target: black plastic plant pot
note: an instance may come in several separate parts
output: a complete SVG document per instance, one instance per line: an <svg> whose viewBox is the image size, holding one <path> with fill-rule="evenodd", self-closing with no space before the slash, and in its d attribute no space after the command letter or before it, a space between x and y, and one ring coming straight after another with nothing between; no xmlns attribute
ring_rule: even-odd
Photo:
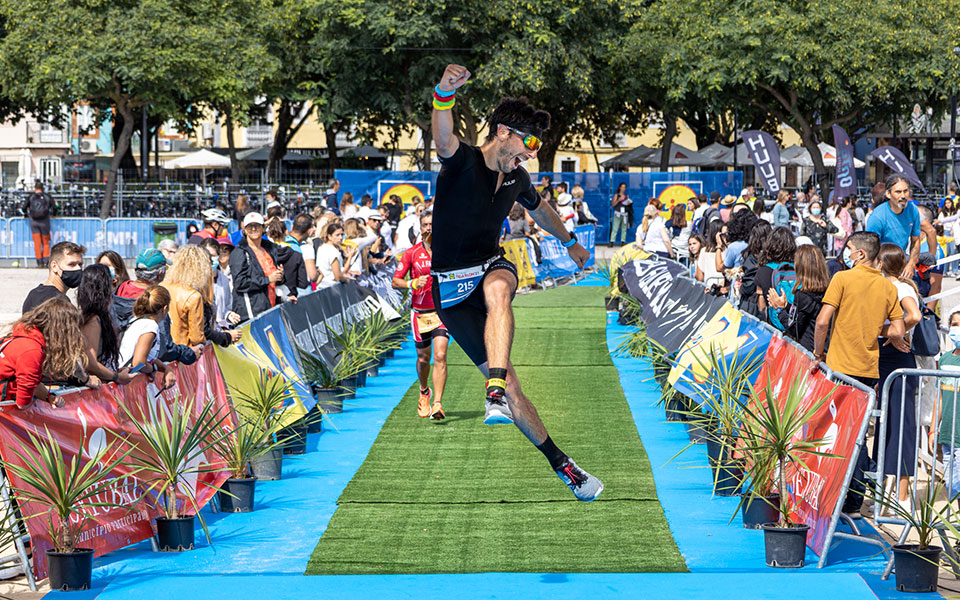
<svg viewBox="0 0 960 600"><path fill-rule="evenodd" d="M740 494L742 485L743 475L743 471L739 464L732 461L712 468L711 470L714 476L714 494L718 496L728 497Z"/></svg>
<svg viewBox="0 0 960 600"><path fill-rule="evenodd" d="M338 386L333 388L322 388L316 389L314 395L317 401L317 406L321 407L324 413L329 414L337 414L343 412L343 399L344 389ZM311 412L316 411L316 406Z"/></svg>
<svg viewBox="0 0 960 600"><path fill-rule="evenodd" d="M283 448L283 453L287 455L301 455L306 453L307 427L300 422L283 429L279 432L277 437Z"/></svg>
<svg viewBox="0 0 960 600"><path fill-rule="evenodd" d="M392 348L387 350L383 353L383 358L386 359L390 359L394 358L395 354L395 349Z"/></svg>
<svg viewBox="0 0 960 600"><path fill-rule="evenodd" d="M706 421L696 420L698 421L688 421L686 424L689 440L695 444L706 444L708 439L713 437L709 427Z"/></svg>
<svg viewBox="0 0 960 600"><path fill-rule="evenodd" d="M354 375L349 377L344 378L340 383L340 387L345 389L349 391L355 391L355 388L362 387L359 383L359 375Z"/></svg>
<svg viewBox="0 0 960 600"><path fill-rule="evenodd" d="M804 566L806 547L806 537L809 526L802 524L795 524L788 527L781 527L776 523L767 523L762 526L764 534L766 562L767 566L778 568L800 568Z"/></svg>
<svg viewBox="0 0 960 600"><path fill-rule="evenodd" d="M620 306L620 300L619 296L605 296L604 300L605 306L607 312L619 312Z"/></svg>
<svg viewBox="0 0 960 600"><path fill-rule="evenodd" d="M193 515L174 519L169 519L162 517L156 518L158 547L161 552L178 552L194 550L194 523L195 517Z"/></svg>
<svg viewBox="0 0 960 600"><path fill-rule="evenodd" d="M365 377L377 377L379 374L379 367L380 365L378 361L374 360L369 363L368 364L365 370Z"/></svg>
<svg viewBox="0 0 960 600"><path fill-rule="evenodd" d="M380 368L384 367L386 362L386 359L384 355L382 355L377 359L377 363Z"/></svg>
<svg viewBox="0 0 960 600"><path fill-rule="evenodd" d="M361 369L360 371L356 373L355 378L357 388L361 388L366 386L366 382L367 374L365 369Z"/></svg>
<svg viewBox="0 0 960 600"><path fill-rule="evenodd" d="M893 545L895 571L896 589L902 592L911 592L915 593L936 592L938 588L938 576L940 555L942 551L941 547L931 546L922 549L917 545Z"/></svg>
<svg viewBox="0 0 960 600"><path fill-rule="evenodd" d="M91 584L94 549L78 548L73 552L56 552L52 550L46 550L48 569L49 583L52 590L57 591L75 591L90 590Z"/></svg>
<svg viewBox="0 0 960 600"><path fill-rule="evenodd" d="M253 511L255 491L255 483L258 477L250 477L248 478L235 478L227 479L218 493L221 511L227 513L244 513Z"/></svg>
<svg viewBox="0 0 960 600"><path fill-rule="evenodd" d="M723 446L721 442L716 435L707 435L705 442L709 463L712 466L716 465L721 459L721 453Z"/></svg>
<svg viewBox="0 0 960 600"><path fill-rule="evenodd" d="M326 406L321 404L318 396L318 403L309 411L305 421L307 425L307 433L322 433L322 424L323 410L326 410Z"/></svg>
<svg viewBox="0 0 960 600"><path fill-rule="evenodd" d="M769 523L778 521L779 515L779 495L773 495L765 497L755 496L751 498L744 498L741 511L743 527L747 529L761 529L763 525Z"/></svg>
<svg viewBox="0 0 960 600"><path fill-rule="evenodd" d="M283 449L280 446L272 449L265 454L251 460L251 466L254 474L259 481L271 481L280 480L282 476Z"/></svg>
<svg viewBox="0 0 960 600"><path fill-rule="evenodd" d="M684 413L685 407L682 398L675 394L671 398L666 401L665 406L666 420L669 422L680 422L684 421Z"/></svg>

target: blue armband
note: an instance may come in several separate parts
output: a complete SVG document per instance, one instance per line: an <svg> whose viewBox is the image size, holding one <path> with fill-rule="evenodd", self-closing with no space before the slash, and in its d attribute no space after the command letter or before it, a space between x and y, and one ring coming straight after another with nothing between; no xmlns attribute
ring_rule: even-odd
<svg viewBox="0 0 960 600"><path fill-rule="evenodd" d="M573 246L573 245L577 243L577 239L575 235L572 235L571 239L567 242L562 244L564 248L569 248Z"/></svg>

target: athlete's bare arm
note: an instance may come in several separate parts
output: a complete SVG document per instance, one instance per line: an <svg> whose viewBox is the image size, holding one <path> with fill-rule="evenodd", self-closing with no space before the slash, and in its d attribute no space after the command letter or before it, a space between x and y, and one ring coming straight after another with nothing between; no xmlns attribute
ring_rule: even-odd
<svg viewBox="0 0 960 600"><path fill-rule="evenodd" d="M566 242L570 240L571 235L565 228L562 220L558 213L546 202L541 201L537 209L529 212L539 227L557 238L562 242ZM591 255L580 243L576 243L567 249L568 253L577 265L581 269Z"/></svg>
<svg viewBox="0 0 960 600"><path fill-rule="evenodd" d="M433 142L439 157L446 158L450 157L457 151L460 142L454 132L454 122L451 110L434 110L432 116L432 126ZM439 84L440 89L447 92L455 90L463 86L468 80L471 74L464 66L449 64L446 68Z"/></svg>

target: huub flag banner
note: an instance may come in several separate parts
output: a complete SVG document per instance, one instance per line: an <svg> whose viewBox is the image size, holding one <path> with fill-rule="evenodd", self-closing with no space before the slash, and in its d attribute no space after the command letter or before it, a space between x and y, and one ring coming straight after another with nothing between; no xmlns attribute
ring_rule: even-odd
<svg viewBox="0 0 960 600"><path fill-rule="evenodd" d="M774 138L768 133L756 130L743 131L742 139L755 167L757 180L761 182L766 190L773 195L781 190L780 179L780 150Z"/></svg>
<svg viewBox="0 0 960 600"><path fill-rule="evenodd" d="M883 146L873 150L871 154L882 162L888 167L905 178L912 184L918 187L925 192L926 190L906 156L899 150L892 146Z"/></svg>
<svg viewBox="0 0 960 600"><path fill-rule="evenodd" d="M854 148L846 132L839 125L833 125L832 127L837 154L836 165L836 175L834 189L834 198L841 198L857 194L854 158Z"/></svg>

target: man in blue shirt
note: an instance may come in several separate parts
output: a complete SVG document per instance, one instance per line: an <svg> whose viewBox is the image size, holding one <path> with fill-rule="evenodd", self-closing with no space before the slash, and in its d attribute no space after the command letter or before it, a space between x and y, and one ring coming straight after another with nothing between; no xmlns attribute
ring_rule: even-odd
<svg viewBox="0 0 960 600"><path fill-rule="evenodd" d="M885 196L887 201L876 208L867 219L866 230L878 234L882 243L892 243L902 248L910 258L904 270L903 276L912 279L920 252L921 226L921 218L916 204L909 202L910 185L905 178L895 174L887 178Z"/></svg>

